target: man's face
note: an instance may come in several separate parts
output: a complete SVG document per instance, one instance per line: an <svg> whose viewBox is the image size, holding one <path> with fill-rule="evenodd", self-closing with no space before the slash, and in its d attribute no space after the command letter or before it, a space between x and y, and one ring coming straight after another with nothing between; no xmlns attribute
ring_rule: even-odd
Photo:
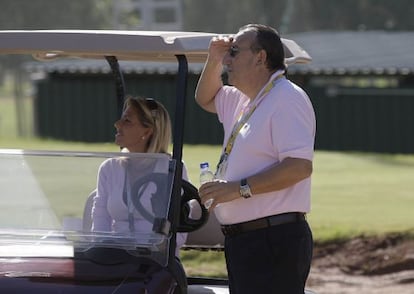
<svg viewBox="0 0 414 294"><path fill-rule="evenodd" d="M256 33L252 31L242 31L234 36L234 39L228 53L224 56L223 63L228 74L228 80L230 84L240 89L244 87L251 79L255 71L252 71L255 67L257 63L257 53L251 49L254 48Z"/></svg>

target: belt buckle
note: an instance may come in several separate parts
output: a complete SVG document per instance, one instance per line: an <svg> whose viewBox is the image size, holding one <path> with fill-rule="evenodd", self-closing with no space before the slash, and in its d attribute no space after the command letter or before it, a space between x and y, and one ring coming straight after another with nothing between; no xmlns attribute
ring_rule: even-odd
<svg viewBox="0 0 414 294"><path fill-rule="evenodd" d="M231 225L228 227L228 231L229 235L236 235L238 232L237 226L233 225Z"/></svg>
<svg viewBox="0 0 414 294"><path fill-rule="evenodd" d="M228 235L230 236L238 234L240 231L237 225L225 225L223 226L222 227L222 231L224 235Z"/></svg>

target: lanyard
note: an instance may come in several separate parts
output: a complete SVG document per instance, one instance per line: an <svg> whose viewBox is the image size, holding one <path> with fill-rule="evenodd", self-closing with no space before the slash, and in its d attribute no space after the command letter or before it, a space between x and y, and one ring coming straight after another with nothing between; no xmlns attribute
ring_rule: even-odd
<svg viewBox="0 0 414 294"><path fill-rule="evenodd" d="M283 73L278 75L266 84L266 85L253 102L255 102L252 106L250 102L248 106L248 111L249 112L245 113L245 109L242 110L237 121L237 123L233 128L232 132L225 147L224 152L228 157L233 147L233 144L237 136L242 128L251 116L257 107L263 99L270 91L275 85L277 80L283 76Z"/></svg>
<svg viewBox="0 0 414 294"><path fill-rule="evenodd" d="M216 176L224 176L225 170L226 170L227 160L229 155L232 150L235 140L240 131L251 116L257 107L261 102L266 95L271 91L275 85L277 80L278 80L282 77L284 72L278 74L267 83L262 89L253 101L249 103L247 107L249 111L245 112L246 108L243 109L238 117L237 122L234 126L230 136L224 149L217 166Z"/></svg>

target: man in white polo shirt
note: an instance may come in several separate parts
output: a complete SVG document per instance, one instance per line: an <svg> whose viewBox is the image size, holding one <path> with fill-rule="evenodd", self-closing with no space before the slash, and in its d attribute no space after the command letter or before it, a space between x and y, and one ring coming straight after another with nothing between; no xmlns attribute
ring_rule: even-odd
<svg viewBox="0 0 414 294"><path fill-rule="evenodd" d="M276 293L303 294L312 258L312 234L304 215L310 211L311 178L316 122L313 107L305 92L286 78L283 45L276 30L265 25L251 24L241 28L234 37L214 37L210 44L209 55L196 89L196 101L205 110L217 114L225 133L222 153L216 175L221 180L202 185L199 190L203 203L210 204L222 226L225 237L225 253L231 293ZM221 77L223 66L227 73L230 86L224 86Z"/></svg>

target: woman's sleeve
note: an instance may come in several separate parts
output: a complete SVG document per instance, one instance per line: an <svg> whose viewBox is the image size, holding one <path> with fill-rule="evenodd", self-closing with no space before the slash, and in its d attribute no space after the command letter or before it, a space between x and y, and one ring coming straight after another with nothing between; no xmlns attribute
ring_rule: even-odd
<svg viewBox="0 0 414 294"><path fill-rule="evenodd" d="M109 169L107 164L103 163L99 169L97 179L97 192L93 199L92 214L92 226L91 230L95 232L98 231L111 231L112 220L109 214L107 206L108 202L108 196L110 192L110 184Z"/></svg>

